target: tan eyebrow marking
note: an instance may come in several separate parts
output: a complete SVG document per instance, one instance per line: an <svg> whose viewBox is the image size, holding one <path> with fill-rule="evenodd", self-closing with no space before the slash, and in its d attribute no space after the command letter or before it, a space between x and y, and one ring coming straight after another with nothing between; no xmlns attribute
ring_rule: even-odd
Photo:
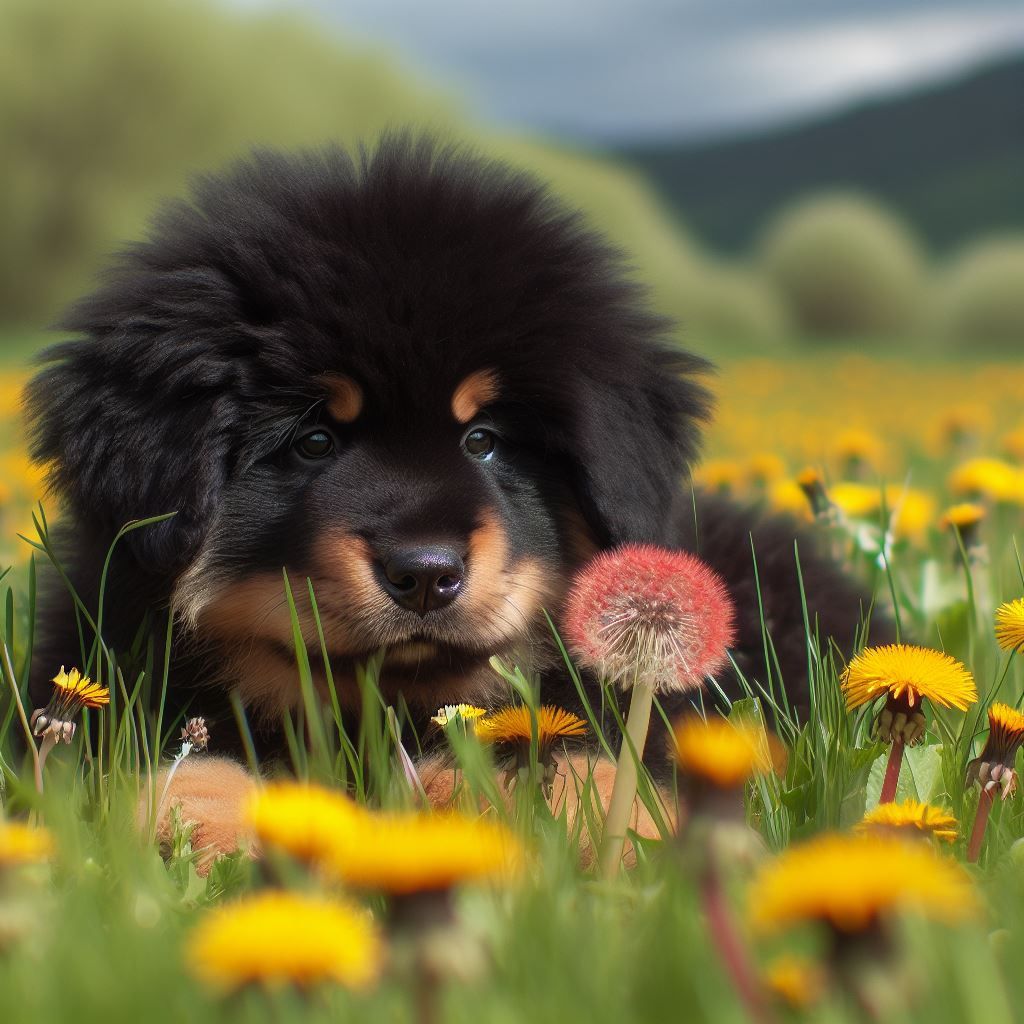
<svg viewBox="0 0 1024 1024"><path fill-rule="evenodd" d="M499 391L498 377L494 370L480 370L469 374L456 388L451 399L451 407L454 418L460 423L465 424L475 417L482 407L497 398Z"/></svg>
<svg viewBox="0 0 1024 1024"><path fill-rule="evenodd" d="M334 419L342 423L351 423L359 416L363 406L363 394L359 385L351 378L345 375L325 375L324 380L330 393L327 404L328 411Z"/></svg>

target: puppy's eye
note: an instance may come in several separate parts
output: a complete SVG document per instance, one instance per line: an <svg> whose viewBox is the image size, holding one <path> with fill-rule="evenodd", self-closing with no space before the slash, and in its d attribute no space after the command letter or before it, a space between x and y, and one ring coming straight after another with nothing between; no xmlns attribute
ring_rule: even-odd
<svg viewBox="0 0 1024 1024"><path fill-rule="evenodd" d="M325 458L334 450L334 441L330 434L323 430L315 430L294 441L295 450L304 458L313 460Z"/></svg>
<svg viewBox="0 0 1024 1024"><path fill-rule="evenodd" d="M481 428L477 428L470 431L463 440L463 445L467 453L478 459L486 459L493 453L496 441L495 436L492 432Z"/></svg>

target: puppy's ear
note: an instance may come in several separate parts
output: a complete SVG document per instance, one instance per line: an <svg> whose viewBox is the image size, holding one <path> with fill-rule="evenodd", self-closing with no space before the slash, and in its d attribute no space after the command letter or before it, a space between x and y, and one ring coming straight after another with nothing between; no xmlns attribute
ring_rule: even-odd
<svg viewBox="0 0 1024 1024"><path fill-rule="evenodd" d="M213 504L225 478L228 453L226 396L218 390L218 365L197 345L148 335L128 322L120 331L58 346L43 354L45 366L25 392L33 458L48 466L50 488L63 500L74 523L110 540L129 521L174 512L173 519L132 532L124 541L144 567L159 573L173 573L185 567L197 550L210 520Z"/></svg>
<svg viewBox="0 0 1024 1024"><path fill-rule="evenodd" d="M649 358L620 366L618 375L610 371L601 381L590 372L587 386L575 395L577 495L584 515L602 545L609 547L629 542L671 544L678 510L688 494L684 487L689 467L698 450L701 424L711 413L710 393L692 377L711 368L704 360L681 353L658 350L643 354Z"/></svg>

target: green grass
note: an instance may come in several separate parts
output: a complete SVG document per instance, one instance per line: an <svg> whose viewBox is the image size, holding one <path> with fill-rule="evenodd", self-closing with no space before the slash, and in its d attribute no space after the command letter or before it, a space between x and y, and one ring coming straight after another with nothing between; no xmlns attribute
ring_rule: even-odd
<svg viewBox="0 0 1024 1024"><path fill-rule="evenodd" d="M207 880L196 875L187 822L180 827L167 863L134 823L139 806L156 799L151 775L175 753L178 724L161 716L165 669L151 658L141 674L125 679L113 654L93 641L92 625L102 627L99 610L83 608L83 650L67 655L112 687L112 708L89 721L96 743L87 757L87 729L48 759L44 796L35 793L30 762L19 745L20 720L10 689L12 681L24 698L35 618L34 565L22 563L0 582L0 637L11 656L0 687L0 767L5 815L43 820L57 838L53 865L0 873L0 1021L149 1021L416 1020L414 994L404 978L391 974L369 995L249 991L225 1000L203 989L183 966L191 931L210 906L267 885L267 873L240 855L222 861ZM641 844L637 868L613 883L601 883L578 863L578 831L550 812L533 785L518 786L513 801L502 800L488 751L467 736L453 742L472 807L487 800L534 853L526 879L511 890L466 889L458 898L464 925L488 951L489 969L480 978L445 985L440 1018L445 1021L739 1021L749 1019L708 937L692 851L673 839ZM990 628L995 604L1024 592L1019 509L1005 507L990 519L988 539L990 565L968 568L953 558L948 537L935 532L924 546L897 543L885 565L842 533L836 540L851 568L873 577L880 606L893 600L906 634L963 658L975 674L983 702L967 713L932 714L926 744L908 752L899 792L951 808L969 833L978 791L965 785L964 767L983 741L984 707L993 696L1018 704L1024 695L1024 657L999 653ZM1010 1022L1024 998L1024 854L1013 846L1024 833L1024 800L1018 795L994 808L980 865L969 868L986 902L983 918L951 928L909 917L898 922L880 982L889 999L885 1020ZM869 738L870 713L846 713L838 689L839 654L816 643L815 624L808 619L808 662L814 700L809 721L792 719L778 678L750 682L751 698L733 708L733 715L759 714L790 750L784 775L761 778L747 789L746 816L770 855L823 830L850 828L877 799L887 750ZM364 710L358 734L345 734L335 693L320 703L309 666L324 655L322 650L299 648L295 677L303 697L301 713L290 724L290 773L346 789L362 802L379 807L410 806L416 801L396 758L402 708L392 717L376 685L380 662L370 663L360 680ZM801 932L769 939L743 934L758 965L787 950L822 954L822 936ZM733 915L743 922L751 869L741 857L720 860ZM802 1015L812 1021L859 1021L864 1015L833 984L822 1003ZM530 682L511 666L499 666L511 699L537 699ZM948 591L940 605L925 600L921 580L935 577ZM589 694L595 718L607 705L600 693ZM963 860L967 841L962 837L946 855ZM586 823L599 834L600 813L594 808ZM400 738L408 750L417 748L406 727Z"/></svg>

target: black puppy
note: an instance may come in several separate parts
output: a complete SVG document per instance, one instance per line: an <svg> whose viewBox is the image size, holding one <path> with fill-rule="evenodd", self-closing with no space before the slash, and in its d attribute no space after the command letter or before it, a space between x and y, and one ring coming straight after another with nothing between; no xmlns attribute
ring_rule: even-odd
<svg viewBox="0 0 1024 1024"><path fill-rule="evenodd" d="M108 544L127 521L174 512L173 518L128 534L116 548L107 589L104 639L121 653L147 628L161 637L168 613L176 616L171 667L172 701L220 721L215 739L228 746L224 695L239 690L266 752L276 750L282 714L300 702L292 629L281 574L286 567L317 686L325 687L309 579L342 705L356 714L355 666L384 647L381 687L389 701L403 698L419 728L444 703L489 701L496 684L487 658L498 653L541 675L544 700L575 703L543 613L557 618L571 574L594 552L633 540L694 549L725 577L738 608L737 662L751 678L767 678L751 547L757 551L764 615L793 704L806 705L806 642L790 522L759 519L723 500L693 496L686 479L711 402L699 378L708 365L674 345L670 324L652 313L615 252L530 178L452 150L401 136L355 161L337 148L297 157L261 152L226 175L201 181L192 200L165 207L149 239L124 253L100 289L73 309L64 326L78 338L56 347L29 391L34 456L51 465L53 488L67 507L60 544L79 594L92 605ZM802 540L803 583L821 635L849 650L868 597ZM32 696L42 707L55 668L75 661L79 640L69 600L54 593L47 602Z"/></svg>

